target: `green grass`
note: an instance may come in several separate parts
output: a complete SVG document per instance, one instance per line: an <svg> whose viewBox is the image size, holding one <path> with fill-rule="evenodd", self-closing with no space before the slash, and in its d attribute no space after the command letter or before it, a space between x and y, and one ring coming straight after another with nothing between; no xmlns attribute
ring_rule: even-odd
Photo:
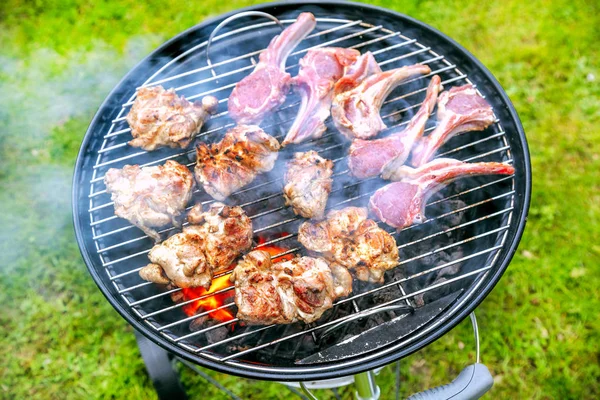
<svg viewBox="0 0 600 400"><path fill-rule="evenodd" d="M70 219L70 179L79 144L97 106L130 67L163 41L209 16L253 3L246 1L145 2L135 1L4 1L0 6L0 252L0 346L4 360L0 365L0 398L151 398L155 396L137 349L131 328L110 306L91 280L76 247ZM600 397L600 325L598 317L600 306L600 54L600 6L594 1L509 0L488 5L484 2L380 1L376 3L409 14L447 33L475 54L496 76L515 104L527 133L531 151L534 182L530 216L522 243L505 277L478 310L482 337L482 355L497 381L488 398L580 399ZM403 395L446 382L475 357L469 325L464 322L437 342L402 361ZM244 398L284 399L289 394L277 384L248 381L209 372ZM183 376L193 398L219 398L220 394L187 369ZM393 374L387 367L379 379L385 398L392 396ZM351 398L351 389L346 389L343 398Z"/></svg>

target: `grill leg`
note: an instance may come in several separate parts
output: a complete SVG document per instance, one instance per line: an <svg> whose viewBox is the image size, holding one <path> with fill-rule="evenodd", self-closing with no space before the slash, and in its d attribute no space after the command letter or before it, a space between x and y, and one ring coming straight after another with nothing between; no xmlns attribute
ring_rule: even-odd
<svg viewBox="0 0 600 400"><path fill-rule="evenodd" d="M152 342L140 333L134 330L137 343L148 373L152 381L158 396L159 400L187 400L187 396L180 382L178 374L173 368L171 361L171 356L168 352Z"/></svg>

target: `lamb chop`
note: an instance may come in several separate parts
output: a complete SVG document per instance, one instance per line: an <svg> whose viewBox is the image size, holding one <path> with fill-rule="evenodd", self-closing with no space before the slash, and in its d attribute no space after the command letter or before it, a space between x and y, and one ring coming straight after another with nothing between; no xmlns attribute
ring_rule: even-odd
<svg viewBox="0 0 600 400"><path fill-rule="evenodd" d="M282 144L284 146L291 143L299 143L308 139L321 137L326 128L324 122L329 116L335 82L342 77L345 67L353 63L360 54L357 49L331 48L322 48L309 50L305 56L300 61L300 70L297 76L292 79L292 85L301 97L301 103L298 114Z"/></svg>
<svg viewBox="0 0 600 400"><path fill-rule="evenodd" d="M237 122L241 124L259 124L264 117L282 104L285 100L292 76L285 71L285 64L290 52L316 27L316 19L312 13L303 13L298 16L297 20L280 34L272 39L268 47L260 54L258 63L252 73L237 83L230 96L228 102L229 115Z"/></svg>
<svg viewBox="0 0 600 400"><path fill-rule="evenodd" d="M212 197L218 200L223 200L235 191L252 182L259 173L270 171L273 167L276 160L280 146L277 140L263 131L260 127L249 125L238 125L227 132L221 142L208 145L202 142L196 148L197 158L196 168L194 172L196 179Z"/></svg>
<svg viewBox="0 0 600 400"><path fill-rule="evenodd" d="M137 165L127 165L120 169L110 168L104 178L107 192L111 194L111 198L114 203L115 215L128 220L157 242L162 239L154 228L170 225L181 226L178 218L184 211L187 204L191 198L194 181L191 172L184 166L169 159L164 165L141 167Z"/></svg>
<svg viewBox="0 0 600 400"><path fill-rule="evenodd" d="M191 103L183 97L177 96L174 89L165 90L162 86L152 86L138 89L136 98L126 119L130 126L133 139L128 143L134 147L140 147L148 151L152 151L159 147L166 146L173 148L184 148L188 146L201 129L205 120L217 111L218 101L214 96L205 96L201 102Z"/></svg>
<svg viewBox="0 0 600 400"><path fill-rule="evenodd" d="M423 165L433 158L436 151L451 138L461 133L469 131L477 131L484 130L493 123L495 119L492 108L488 102L478 94L472 85L468 84L460 87L455 87L441 94L438 100L437 118L438 126L426 137L419 141L412 152L411 164L416 167Z"/></svg>
<svg viewBox="0 0 600 400"><path fill-rule="evenodd" d="M344 70L343 76L338 80L334 86L334 97L333 101L335 102L339 94L351 90L359 85L368 77L375 74L381 73L382 71L371 52L367 52L357 58L355 62Z"/></svg>
<svg viewBox="0 0 600 400"><path fill-rule="evenodd" d="M161 284L173 284L182 288L202 287L209 289L214 274L229 268L232 262L244 252L250 249L252 245L252 223L241 207L232 207L216 202L211 205L207 211L203 212L200 205L194 206L188 215L189 226L184 227L183 231L172 236L162 243L153 247L148 255L151 263L140 270L139 274L144 280Z"/></svg>
<svg viewBox="0 0 600 400"><path fill-rule="evenodd" d="M333 301L352 292L352 278L346 269L335 265L330 266L321 258L301 257L273 264L270 254L266 251L256 250L249 253L238 263L230 277L231 282L235 282L235 302L238 308L237 318L249 324L261 325L276 324L288 324L299 321L310 323L319 319L325 311L332 307Z"/></svg>
<svg viewBox="0 0 600 400"><path fill-rule="evenodd" d="M288 164L288 169L284 177L285 185L283 191L286 205L291 205L295 214L307 218L322 218L331 189L332 181L331 177L333 172L333 162L320 156L314 151L310 151L305 153L295 153L294 157Z"/></svg>
<svg viewBox="0 0 600 400"><path fill-rule="evenodd" d="M423 222L426 218L424 213L426 204L431 195L440 190L446 185L459 178L469 176L498 174L505 175L511 175L515 172L512 166L495 162L468 163L448 158L439 158L417 168L412 168L408 166L397 165L395 170L393 165L389 164L381 177L396 181L377 190L370 199L369 208L381 221L395 228L400 229L414 224Z"/></svg>
<svg viewBox="0 0 600 400"><path fill-rule="evenodd" d="M394 159L395 163L402 164L406 161L414 144L423 134L426 123L436 103L438 93L442 90L441 81L440 77L436 75L432 79L428 87L425 99L422 104L419 110L412 118L407 126L404 130L390 135L384 138L371 140L355 139L349 149L348 162L348 166L352 174L356 177L362 179L379 175L386 164Z"/></svg>
<svg viewBox="0 0 600 400"><path fill-rule="evenodd" d="M335 124L339 131L350 140L357 138L366 139L373 137L386 127L379 113L384 100L394 88L411 77L431 73L430 67L424 65L416 64L383 72L369 76L359 85L350 90L337 94L332 106L331 114Z"/></svg>
<svg viewBox="0 0 600 400"><path fill-rule="evenodd" d="M305 222L299 227L298 241L309 250L320 254L330 262L339 264L353 272L358 280L382 284L385 271L394 268L398 263L398 250L395 240L389 233L378 227L375 221L367 219L368 212L366 208L349 207L339 210L334 210L328 213L326 219L320 222Z"/></svg>

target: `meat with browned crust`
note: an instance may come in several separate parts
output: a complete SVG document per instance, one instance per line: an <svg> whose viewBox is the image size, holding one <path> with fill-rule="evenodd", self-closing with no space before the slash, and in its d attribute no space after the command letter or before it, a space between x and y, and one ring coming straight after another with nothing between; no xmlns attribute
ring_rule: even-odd
<svg viewBox="0 0 600 400"><path fill-rule="evenodd" d="M280 146L276 139L264 132L260 127L252 125L238 125L227 132L221 142L208 145L201 142L196 149L197 159L194 173L197 181L214 199L223 200L232 193L253 181L258 174L272 170L277 157Z"/></svg>
<svg viewBox="0 0 600 400"><path fill-rule="evenodd" d="M320 254L328 260L349 269L359 280L377 283L383 283L384 272L398 265L398 249L394 238L384 230L379 227L376 222L367 218L368 214L367 209L356 207L347 207L340 210L334 210L328 213L325 220L318 222L305 222L299 227L298 239L300 243L309 250Z"/></svg>
<svg viewBox="0 0 600 400"><path fill-rule="evenodd" d="M203 212L201 206L197 205L192 208L188 215L189 226L184 227L183 231L172 236L162 243L153 247L149 254L150 263L140 271L140 275L143 279L160 284L172 283L177 286L185 288L196 287L209 288L214 274L227 269L235 259L252 246L252 223L241 207L232 207L216 202L209 206L208 210Z"/></svg>
<svg viewBox="0 0 600 400"><path fill-rule="evenodd" d="M133 139L128 143L132 146L140 147L149 152L159 147L167 146L173 148L184 148L188 146L201 129L206 119L217 110L218 100L213 96L205 96L201 102L191 103L183 97L177 96L174 89L165 90L162 86L151 86L138 89L136 98L126 119L130 126Z"/></svg>
<svg viewBox="0 0 600 400"><path fill-rule="evenodd" d="M128 220L157 242L161 239L155 228L169 225L180 226L178 218L184 211L187 204L191 198L194 181L191 172L184 166L169 159L164 165L141 167L137 165L127 165L120 169L111 168L107 172L104 179L107 192L111 194L111 198L114 202L115 214L120 217Z"/></svg>
<svg viewBox="0 0 600 400"><path fill-rule="evenodd" d="M331 191L333 167L333 162L320 156L314 151L309 151L305 153L295 153L294 157L287 165L288 168L284 179L285 185L283 191L286 205L291 206L295 214L307 218L322 218L324 213L328 198Z"/></svg>
<svg viewBox="0 0 600 400"><path fill-rule="evenodd" d="M338 266L330 266L323 258L301 257L273 264L270 254L266 251L256 250L249 253L238 263L229 280L235 283L235 302L238 308L237 318L250 324L266 325L271 324L287 324L299 321L310 323L319 319L326 310L331 308L333 303L338 297L347 296L352 290L352 279L347 270Z"/></svg>

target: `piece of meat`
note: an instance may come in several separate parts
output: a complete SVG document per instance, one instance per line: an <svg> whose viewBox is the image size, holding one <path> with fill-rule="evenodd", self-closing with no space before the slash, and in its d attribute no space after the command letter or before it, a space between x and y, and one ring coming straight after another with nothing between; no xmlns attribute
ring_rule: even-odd
<svg viewBox="0 0 600 400"><path fill-rule="evenodd" d="M382 284L385 271L393 268L398 265L398 250L395 240L389 233L378 227L376 222L367 218L368 213L366 208L349 207L329 212L326 219L318 223L308 222L303 223L299 228L298 241L309 250L320 254L331 262L341 265L351 271L359 280Z"/></svg>
<svg viewBox="0 0 600 400"><path fill-rule="evenodd" d="M335 82L342 77L345 67L353 63L360 54L359 50L339 48L320 48L311 50L299 61L300 69L298 75L291 80L294 90L301 95L301 102L297 116L281 145L285 146L291 143L300 143L308 139L320 138L326 129L325 121L329 116Z"/></svg>
<svg viewBox="0 0 600 400"><path fill-rule="evenodd" d="M310 323L319 319L325 311L331 308L333 303L338 297L347 296L352 290L352 279L347 270L338 266L330 267L326 261L320 258L302 257L273 264L270 254L266 251L256 250L249 253L238 264L229 278L235 285L235 302L238 308L237 318L249 324L261 325L276 324L288 324L299 321Z"/></svg>
<svg viewBox="0 0 600 400"><path fill-rule="evenodd" d="M173 148L184 148L188 146L201 129L206 119L217 111L218 101L214 96L205 96L201 102L191 103L182 96L178 97L174 89L166 90L160 86L138 88L136 98L126 119L130 126L133 139L128 144L134 147L140 147L149 152L159 147L167 146Z"/></svg>
<svg viewBox="0 0 600 400"><path fill-rule="evenodd" d="M412 168L408 166L398 166L396 170L391 169L384 171L383 178L396 181L377 190L370 199L369 208L381 221L395 228L400 229L414 224L423 222L426 218L424 213L426 204L430 196L454 180L463 177L479 175L489 175L493 174L510 175L514 173L514 167L502 163L492 162L469 163L447 158L438 158L418 168Z"/></svg>
<svg viewBox="0 0 600 400"><path fill-rule="evenodd" d="M333 168L333 162L322 157L316 152L311 150L305 153L295 153L294 157L287 165L288 168L284 178L285 185L283 191L285 204L292 207L294 213L305 218L316 218L318 219L323 217L328 197L331 191Z"/></svg>
<svg viewBox="0 0 600 400"><path fill-rule="evenodd" d="M345 68L343 76L334 84L334 97L333 101L336 103L337 95L350 90L358 86L368 77L375 74L381 73L382 71L371 52L367 52L360 56L359 56L353 64Z"/></svg>
<svg viewBox="0 0 600 400"><path fill-rule="evenodd" d="M189 226L184 227L182 232L176 234L151 249L148 256L151 262L139 271L141 279L160 284L171 284L183 288L203 287L209 289L214 274L229 268L233 261L252 247L252 223L241 207L232 207L216 202L209 206L208 210L203 212L200 205L193 206L188 215Z"/></svg>
<svg viewBox="0 0 600 400"><path fill-rule="evenodd" d="M405 129L399 132L393 133L384 138L371 140L355 139L349 149L348 158L348 166L352 174L356 177L362 179L379 175L386 164L393 160L397 163L404 163L408 158L411 150L415 142L422 136L428 119L435 106L438 94L442 89L440 76L436 75L432 79L427 90L426 96L418 112L414 115Z"/></svg>
<svg viewBox="0 0 600 400"><path fill-rule="evenodd" d="M471 84L458 87L454 87L448 91L444 92L439 96L437 112L437 128L417 143L412 151L411 164L416 167L420 166L431 160L438 149L452 137L464 132L484 130L493 123L495 119L492 108L488 102L478 94Z"/></svg>
<svg viewBox="0 0 600 400"><path fill-rule="evenodd" d="M260 127L251 125L238 125L227 132L221 142L208 145L202 142L196 148L197 159L194 173L197 181L214 199L223 200L231 194L254 180L257 175L271 170L275 164L280 146L277 140L263 131Z"/></svg>
<svg viewBox="0 0 600 400"><path fill-rule="evenodd" d="M285 64L290 52L316 27L316 19L312 13L301 13L295 22L287 28L279 35L274 37L267 48L260 54L258 63L252 73L237 83L230 96L228 102L229 115L237 122L241 124L259 124L266 115L281 105L285 100L292 76L285 71Z"/></svg>
<svg viewBox="0 0 600 400"><path fill-rule="evenodd" d="M114 203L115 215L128 220L157 242L161 239L157 231L152 228L164 227L168 225L181 226L178 218L184 211L187 204L191 198L194 181L191 172L184 166L169 159L164 165L141 167L137 165L127 165L120 169L110 168L104 178L107 192L111 194L111 198Z"/></svg>
<svg viewBox="0 0 600 400"><path fill-rule="evenodd" d="M369 76L354 88L336 95L335 100L332 104L331 114L334 122L339 131L350 140L357 138L366 139L373 137L386 127L380 115L380 109L386 97L400 84L408 79L417 75L429 74L431 70L427 65L416 64L379 73Z"/></svg>

